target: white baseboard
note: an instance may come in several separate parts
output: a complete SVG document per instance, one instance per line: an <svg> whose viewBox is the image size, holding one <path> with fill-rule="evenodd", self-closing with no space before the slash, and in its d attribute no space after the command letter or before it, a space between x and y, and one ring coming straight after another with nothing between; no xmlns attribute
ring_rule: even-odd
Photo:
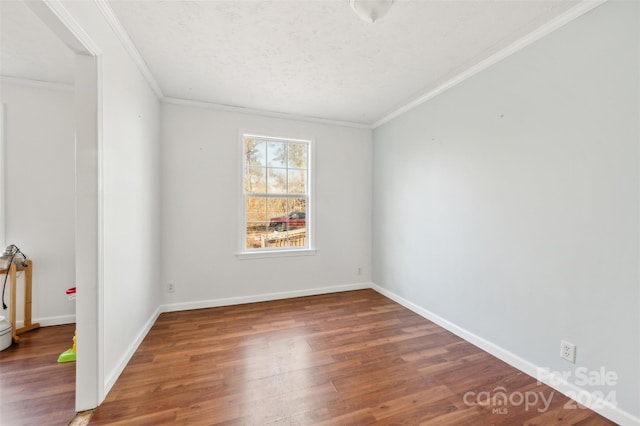
<svg viewBox="0 0 640 426"><path fill-rule="evenodd" d="M46 317L36 318L32 319L32 323L39 323L41 327L71 324L76 322L76 318L75 313L71 315L66 315L50 317ZM24 320L17 320L16 323L16 327L19 328L24 326Z"/></svg>
<svg viewBox="0 0 640 426"><path fill-rule="evenodd" d="M156 321L161 312L159 306L145 324L142 330L138 334L126 352L121 358L114 369L106 376L104 387L104 395L106 396L113 386L144 339Z"/></svg>
<svg viewBox="0 0 640 426"><path fill-rule="evenodd" d="M330 293L364 289L371 288L371 283L359 283L324 287L302 290L289 291L285 292L268 293L257 295L215 299L200 301L186 302L166 304L160 307L161 312L170 312L195 309L199 309L252 303L284 299L317 295Z"/></svg>
<svg viewBox="0 0 640 426"><path fill-rule="evenodd" d="M619 424L627 426L640 426L640 418L634 416L604 400L599 396L592 393L569 382L559 374L550 374L539 378L542 368L481 337L476 335L441 317L376 284L371 283L371 288L425 318L431 321L521 371L541 381L552 388L573 399L577 399L581 404L588 407L599 414Z"/></svg>

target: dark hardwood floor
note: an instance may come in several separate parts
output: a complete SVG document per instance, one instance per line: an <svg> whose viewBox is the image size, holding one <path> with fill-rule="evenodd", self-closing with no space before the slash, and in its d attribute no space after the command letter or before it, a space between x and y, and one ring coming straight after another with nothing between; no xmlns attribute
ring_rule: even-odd
<svg viewBox="0 0 640 426"><path fill-rule="evenodd" d="M67 425L75 414L75 362L58 364L57 359L60 354L71 347L75 324L36 329L20 335L20 342L0 352L0 426L49 426Z"/></svg>
<svg viewBox="0 0 640 426"><path fill-rule="evenodd" d="M566 409L567 398L452 334L371 290L363 290L278 301L162 314L91 421L91 425L214 425L304 425L313 424L340 425L393 424L416 425L607 425L612 423L586 408ZM490 404L477 394L484 391L492 398L498 394L544 397L551 402L546 407L542 401L527 407L516 398L506 405Z"/></svg>

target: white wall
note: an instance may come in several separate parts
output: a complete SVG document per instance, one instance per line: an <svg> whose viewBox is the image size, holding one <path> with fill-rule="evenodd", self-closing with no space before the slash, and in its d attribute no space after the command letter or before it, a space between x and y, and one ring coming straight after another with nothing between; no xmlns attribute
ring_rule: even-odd
<svg viewBox="0 0 640 426"><path fill-rule="evenodd" d="M326 287L368 282L371 276L371 130L311 123L167 104L163 104L161 125L162 145L163 251L162 276L164 300L174 309L223 303L218 299L252 297L276 293L281 297ZM276 136L315 139L316 195L316 255L310 256L241 260L237 259L238 245L240 173L240 130ZM175 293L166 293L166 284L169 280L175 283ZM362 267L362 274L358 276L358 267Z"/></svg>
<svg viewBox="0 0 640 426"><path fill-rule="evenodd" d="M75 285L75 228L74 198L75 188L74 161L74 116L72 88L65 90L52 85L13 81L9 83L4 78L0 86L1 94L0 102L5 103L5 113L6 217L6 244L15 244L34 261L32 314L34 323L40 321L42 326L75 322L75 303L68 300L65 290ZM19 284L17 294L17 319L19 323L23 320L24 285ZM10 301L7 283L6 303ZM9 312L0 311L0 315L8 316Z"/></svg>
<svg viewBox="0 0 640 426"><path fill-rule="evenodd" d="M102 239L99 262L103 267L98 271L99 299L98 306L83 306L82 309L97 309L103 332L98 348L103 372L97 372L99 385L108 391L157 315L159 303L158 285L160 273L160 197L159 152L159 102L154 92L133 61L94 2L64 2L65 7L103 53L100 57L102 97L99 106L102 127L101 144L98 148L99 168L99 182L98 195L101 206L101 224L97 230ZM83 283L78 283L79 299Z"/></svg>
<svg viewBox="0 0 640 426"><path fill-rule="evenodd" d="M5 151L4 153L5 145L5 118L4 105L0 98L0 248L5 246ZM0 88L0 96L1 98L1 86Z"/></svg>
<svg viewBox="0 0 640 426"><path fill-rule="evenodd" d="M602 366L619 375L616 387L583 387L588 391L615 391L620 411L640 418L640 366L639 215L640 211L639 116L639 5L635 2L609 2L416 109L374 130L374 194L373 281L391 292L534 365L556 371L571 371L580 366L596 371ZM574 366L558 357L561 338L577 344L577 362Z"/></svg>

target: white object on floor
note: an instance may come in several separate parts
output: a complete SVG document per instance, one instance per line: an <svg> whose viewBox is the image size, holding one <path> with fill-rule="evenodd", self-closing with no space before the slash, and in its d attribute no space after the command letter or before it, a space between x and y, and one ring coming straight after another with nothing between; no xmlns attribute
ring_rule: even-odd
<svg viewBox="0 0 640 426"><path fill-rule="evenodd" d="M4 317L0 316L0 351L4 350L11 346L12 342L12 327L9 321L7 321Z"/></svg>

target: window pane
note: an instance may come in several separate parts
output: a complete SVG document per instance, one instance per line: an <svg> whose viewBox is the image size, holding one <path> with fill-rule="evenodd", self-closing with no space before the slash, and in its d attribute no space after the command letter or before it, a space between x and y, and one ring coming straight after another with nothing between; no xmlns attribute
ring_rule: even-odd
<svg viewBox="0 0 640 426"><path fill-rule="evenodd" d="M266 199L262 197L247 197L246 206L246 218L247 222L254 222L267 223L267 206Z"/></svg>
<svg viewBox="0 0 640 426"><path fill-rule="evenodd" d="M267 201L268 215L268 219L270 223L270 231L276 229L279 231L286 230L288 210L287 207L288 207L286 198L269 198Z"/></svg>
<svg viewBox="0 0 640 426"><path fill-rule="evenodd" d="M306 218L306 197L292 197L287 200L288 210L292 213L299 213L302 218Z"/></svg>
<svg viewBox="0 0 640 426"><path fill-rule="evenodd" d="M244 188L245 192L250 193L266 193L266 173L267 169L265 167L257 166L252 166L245 169Z"/></svg>
<svg viewBox="0 0 640 426"><path fill-rule="evenodd" d="M293 170L289 169L288 172L288 190L289 194L305 194L307 189L306 188L306 177L307 175L306 170Z"/></svg>
<svg viewBox="0 0 640 426"><path fill-rule="evenodd" d="M253 223L247 222L246 244L246 248L249 249L262 248L266 246L264 236L268 234L267 227L268 223Z"/></svg>
<svg viewBox="0 0 640 426"><path fill-rule="evenodd" d="M260 140L249 138L245 138L244 145L244 160L245 168L252 166L266 166L266 143Z"/></svg>
<svg viewBox="0 0 640 426"><path fill-rule="evenodd" d="M287 157L287 152L286 148L287 144L282 142L273 142L269 141L267 145L267 165L270 167L285 168L287 165L286 159Z"/></svg>
<svg viewBox="0 0 640 426"><path fill-rule="evenodd" d="M267 184L267 193L272 194L286 194L287 190L287 169L272 168L268 168Z"/></svg>
<svg viewBox="0 0 640 426"><path fill-rule="evenodd" d="M288 165L290 168L307 169L307 144L295 144L291 143L293 144L288 144Z"/></svg>

